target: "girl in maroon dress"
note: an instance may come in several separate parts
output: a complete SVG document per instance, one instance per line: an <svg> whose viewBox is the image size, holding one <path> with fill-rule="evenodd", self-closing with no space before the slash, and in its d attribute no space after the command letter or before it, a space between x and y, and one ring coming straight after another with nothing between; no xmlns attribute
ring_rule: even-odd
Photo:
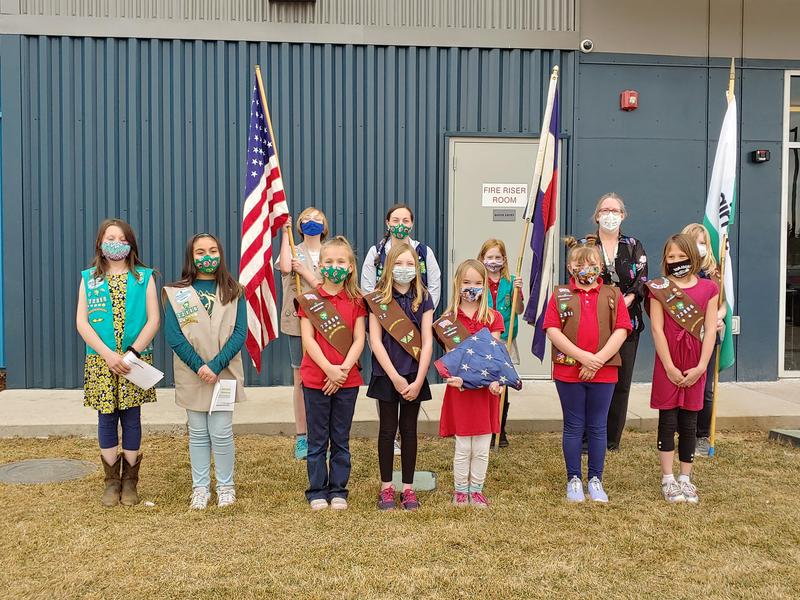
<svg viewBox="0 0 800 600"><path fill-rule="evenodd" d="M499 432L499 403L500 383L495 381L488 387L476 389L462 389L463 379L457 376L448 378L440 418L440 436L445 437L455 436L455 452L453 466L455 491L453 503L458 506L472 505L481 508L489 506L482 490L487 472L491 436ZM460 264L455 274L450 304L445 314L455 315L472 335L485 327L498 342L504 329L503 316L487 306L487 271L482 262L472 259Z"/></svg>
<svg viewBox="0 0 800 600"><path fill-rule="evenodd" d="M648 283L651 327L656 352L651 395L651 408L659 409L658 442L662 472L662 493L668 502L699 502L697 491L690 479L695 449L697 417L703 407L706 370L714 348L717 316L718 287L713 281L696 276L701 268L701 259L694 239L685 233L669 237L664 248L662 267L665 277ZM699 314L704 316L700 339L691 334L684 325L691 320L685 311L690 301L695 305ZM670 297L685 298L667 310L654 294L654 290L668 290ZM673 467L676 430L679 435L680 474L676 482L673 473Z"/></svg>

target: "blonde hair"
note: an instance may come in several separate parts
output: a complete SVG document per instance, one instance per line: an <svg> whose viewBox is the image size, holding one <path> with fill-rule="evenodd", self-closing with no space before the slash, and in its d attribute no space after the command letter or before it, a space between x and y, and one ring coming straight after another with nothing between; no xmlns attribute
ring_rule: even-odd
<svg viewBox="0 0 800 600"><path fill-rule="evenodd" d="M696 241L698 236L702 235L707 248L707 253L705 257L701 257L701 270L710 275L717 271L717 263L712 250L712 245L709 233L705 226L698 223L690 223L684 227L680 233L690 235Z"/></svg>
<svg viewBox="0 0 800 600"><path fill-rule="evenodd" d="M462 262L456 270L453 283L451 300L446 312L451 314L456 318L460 306L461 296L461 281L464 277L468 269L474 269L481 277L483 281L484 292L481 297L478 310L475 317L476 320L484 324L491 324L494 319L494 313L488 308L487 291L488 284L487 279L487 270L481 261L474 259L469 259Z"/></svg>
<svg viewBox="0 0 800 600"><path fill-rule="evenodd" d="M669 251L670 246L674 245L690 259L691 263L690 275L698 274L701 268L701 261L695 238L684 233L671 235L665 243L663 252L661 265L664 276L668 276L667 262L666 258Z"/></svg>
<svg viewBox="0 0 800 600"><path fill-rule="evenodd" d="M608 192L600 197L596 205L593 217L594 222L598 222L600 208L603 203L606 199L613 199L618 202L619 205L622 212L623 217L627 216L627 213L623 199L615 192Z"/></svg>
<svg viewBox="0 0 800 600"><path fill-rule="evenodd" d="M308 207L301 212L297 217L295 228L298 234L304 239L305 235L301 229L301 225L304 220L311 220L311 216L317 212L322 219L323 226L323 230L320 236L320 240L324 241L327 237L329 233L329 226L327 218L321 210L314 207Z"/></svg>
<svg viewBox="0 0 800 600"><path fill-rule="evenodd" d="M568 249L567 258L567 268L573 262L579 263L582 262L589 262L590 257L594 257L602 270L604 266L603 258L600 249L599 241L597 237L593 235L589 235L579 240L571 236L564 237L564 242Z"/></svg>
<svg viewBox="0 0 800 600"><path fill-rule="evenodd" d="M497 247L504 259L504 264L500 272L501 276L507 279L511 279L508 267L508 259L505 245L503 241L498 239L488 239L483 244L480 249L477 260L483 262L485 256L491 248Z"/></svg>
<svg viewBox="0 0 800 600"><path fill-rule="evenodd" d="M414 291L414 299L412 302L412 310L416 311L428 293L419 276L419 270L420 268L418 255L414 248L406 244L394 244L390 249L386 257L382 274L376 286L376 291L383 292L380 301L383 305L391 302L393 295L394 280L392 271L395 263L400 255L408 251L413 258L415 267L417 273L411 287Z"/></svg>
<svg viewBox="0 0 800 600"><path fill-rule="evenodd" d="M356 257L351 245L347 239L343 236L339 235L322 243L320 250L320 264L321 264L327 250L331 248L344 248L347 253L351 271L344 283L343 288L350 298L361 298L360 290L357 282L358 280Z"/></svg>

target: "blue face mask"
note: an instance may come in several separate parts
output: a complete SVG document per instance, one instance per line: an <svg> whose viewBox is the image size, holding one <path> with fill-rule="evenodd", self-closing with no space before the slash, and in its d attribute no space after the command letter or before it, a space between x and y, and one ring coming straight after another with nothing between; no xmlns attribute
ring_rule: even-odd
<svg viewBox="0 0 800 600"><path fill-rule="evenodd" d="M302 232L305 236L316 236L322 234L324 230L324 224L316 221L310 220L301 223L300 228Z"/></svg>

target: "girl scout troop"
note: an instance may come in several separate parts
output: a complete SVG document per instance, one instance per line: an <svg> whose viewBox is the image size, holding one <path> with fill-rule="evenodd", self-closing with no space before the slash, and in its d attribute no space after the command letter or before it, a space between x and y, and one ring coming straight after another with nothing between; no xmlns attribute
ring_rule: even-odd
<svg viewBox="0 0 800 600"><path fill-rule="evenodd" d="M294 370L295 458L305 459L308 482L305 496L311 510L347 510L351 469L350 433L359 387L363 385L361 356L367 341L371 350L371 368L366 394L377 401L379 412L377 509L415 511L423 507L413 487L417 458L417 421L422 404L432 397L427 375L432 364L434 336L447 351L469 336L486 336L484 344L509 344L511 361L518 364L518 315L524 311L523 282L510 274L504 241L488 238L477 252L477 260L466 260L457 267L442 318L433 320L442 289L439 268L431 248L410 238L415 219L409 206L398 204L387 211L385 237L369 250L360 281L353 247L343 236L331 237L324 212L311 206L300 213L294 223L300 241L292 250L288 234L293 222L288 219L276 265L282 276L281 332L288 337L291 365ZM132 356L152 365L152 343L161 322L155 271L142 263L133 229L124 221L110 218L99 225L91 265L81 273L76 323L85 344L84 404L97 411L100 457L105 483L100 500L107 507L138 504L139 471L142 463L141 404L156 401L155 389L144 390L127 380ZM211 406L216 387L224 385L239 400L245 400L242 348L247 334L247 309L242 288L227 267L219 238L202 232L187 241L181 277L161 289L166 339L174 353L175 402L187 413L191 484L190 509L204 510L212 497L211 466L213 457L217 506L235 504L233 412ZM567 283L555 287L545 313L544 326L553 347L553 375L563 411L562 445L567 476L566 501L608 503L603 477L606 449L619 443L609 438L607 422L622 363L620 352L630 333L642 325L639 311L632 322L628 300L614 276L621 269L610 260L605 238L593 234L580 240L567 237ZM708 234L693 223L666 241L662 259L662 276L646 282L646 273L635 273L645 284L645 302L656 350L650 406L659 411L657 445L661 464L661 492L667 503L698 503L699 495L690 475L699 437L706 435L707 377L720 322L718 307L719 279L708 249ZM478 388L465 388L461 376L447 376L440 420L440 436L454 438L453 505L487 508L485 489L491 440L495 434L506 447L505 422L499 399L505 377L481 379ZM602 227L620 226L608 216L624 215L621 199L609 194L598 203ZM398 434L402 445L400 484L393 483L394 443ZM588 440L588 475L584 481L581 456L583 442ZM673 468L676 432L679 463L677 480Z"/></svg>

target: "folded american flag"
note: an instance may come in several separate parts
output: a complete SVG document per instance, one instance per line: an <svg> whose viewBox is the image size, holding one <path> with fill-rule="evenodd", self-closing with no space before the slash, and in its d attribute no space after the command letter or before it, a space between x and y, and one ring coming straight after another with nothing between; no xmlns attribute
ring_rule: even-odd
<svg viewBox="0 0 800 600"><path fill-rule="evenodd" d="M494 381L517 390L522 389L522 381L513 364L506 348L502 343L494 339L487 328L483 328L472 336L467 338L452 350L435 362L435 366L440 375L444 378L455 376L463 378L463 387L467 389L476 389L489 386Z"/></svg>

